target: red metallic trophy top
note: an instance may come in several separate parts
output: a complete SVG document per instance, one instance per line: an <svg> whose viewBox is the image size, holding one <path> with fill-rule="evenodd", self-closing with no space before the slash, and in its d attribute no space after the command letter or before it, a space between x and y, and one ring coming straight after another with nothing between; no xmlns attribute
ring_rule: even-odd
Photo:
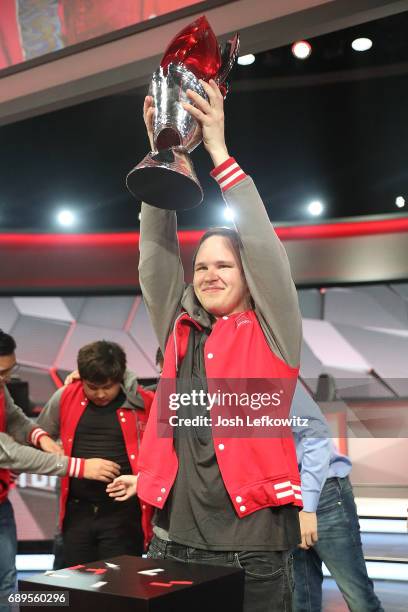
<svg viewBox="0 0 408 612"><path fill-rule="evenodd" d="M169 63L181 63L199 79L207 81L217 78L222 64L220 48L216 37L205 16L202 16L187 26L180 32L176 35L167 48L161 62L161 66L166 73Z"/></svg>

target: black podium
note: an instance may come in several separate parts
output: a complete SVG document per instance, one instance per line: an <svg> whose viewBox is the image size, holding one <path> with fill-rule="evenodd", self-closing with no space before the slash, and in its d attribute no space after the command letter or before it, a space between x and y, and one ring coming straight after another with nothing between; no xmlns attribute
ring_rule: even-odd
<svg viewBox="0 0 408 612"><path fill-rule="evenodd" d="M73 568L47 572L19 581L19 592L31 592L54 593L64 591L69 594L69 607L46 606L43 610L70 610L77 612L242 612L244 581L244 571L237 568L177 562L128 556L121 556L110 559L77 566Z"/></svg>

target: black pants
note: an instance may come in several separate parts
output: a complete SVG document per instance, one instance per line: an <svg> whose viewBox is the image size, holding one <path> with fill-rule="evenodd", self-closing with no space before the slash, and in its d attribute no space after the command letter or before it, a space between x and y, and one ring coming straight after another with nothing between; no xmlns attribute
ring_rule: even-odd
<svg viewBox="0 0 408 612"><path fill-rule="evenodd" d="M86 501L74 499L68 499L62 533L63 537L63 551L65 567L127 554L139 556L143 553L143 536L140 519L141 515L139 502L135 497L125 502L117 502L111 501L101 504L96 504Z"/></svg>
<svg viewBox="0 0 408 612"><path fill-rule="evenodd" d="M154 535L149 548L148 558L173 560L190 563L196 563L239 567L245 570L244 612L292 612L293 572L292 566L293 558L289 551L260 551L256 552L246 551L233 552L227 551L210 551L193 548L172 542L167 542ZM225 603L214 602L213 612L218 612L226 610Z"/></svg>

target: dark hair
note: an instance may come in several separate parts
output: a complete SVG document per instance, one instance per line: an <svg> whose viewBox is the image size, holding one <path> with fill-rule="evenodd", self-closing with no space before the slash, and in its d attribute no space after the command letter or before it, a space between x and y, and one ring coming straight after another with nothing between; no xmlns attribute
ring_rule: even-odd
<svg viewBox="0 0 408 612"><path fill-rule="evenodd" d="M16 343L13 337L0 329L0 356L7 356L12 355L15 351L16 347Z"/></svg>
<svg viewBox="0 0 408 612"><path fill-rule="evenodd" d="M156 352L155 361L156 366L158 366L162 367L164 362L164 356L159 346Z"/></svg>
<svg viewBox="0 0 408 612"><path fill-rule="evenodd" d="M122 381L126 368L126 355L123 349L116 343L104 340L100 340L83 346L79 351L77 359L78 370L81 378L94 384L103 384L109 381L117 383Z"/></svg>
<svg viewBox="0 0 408 612"><path fill-rule="evenodd" d="M204 233L199 242L193 256L193 272L198 252L203 243L209 238L213 236L221 236L227 238L230 242L234 252L238 260L242 266L240 251L242 244L240 237L237 231L231 228L223 227L215 227L211 228Z"/></svg>

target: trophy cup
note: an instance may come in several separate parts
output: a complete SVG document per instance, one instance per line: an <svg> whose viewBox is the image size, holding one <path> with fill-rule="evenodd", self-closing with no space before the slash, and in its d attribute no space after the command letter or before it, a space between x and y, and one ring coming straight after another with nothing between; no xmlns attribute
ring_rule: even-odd
<svg viewBox="0 0 408 612"><path fill-rule="evenodd" d="M159 68L154 72L148 93L153 97L155 111L153 125L153 134L154 148L126 177L127 188L137 198L159 208L179 210L192 208L200 204L203 198L203 191L195 173L190 154L202 139L201 127L195 118L183 108L182 102L191 102L185 92L189 88L208 100L200 79L207 81L214 79L225 97L227 90L226 79L237 59L239 48L239 38L237 33L221 50L213 31L206 18L202 16L182 30L171 42L164 55Z"/></svg>

